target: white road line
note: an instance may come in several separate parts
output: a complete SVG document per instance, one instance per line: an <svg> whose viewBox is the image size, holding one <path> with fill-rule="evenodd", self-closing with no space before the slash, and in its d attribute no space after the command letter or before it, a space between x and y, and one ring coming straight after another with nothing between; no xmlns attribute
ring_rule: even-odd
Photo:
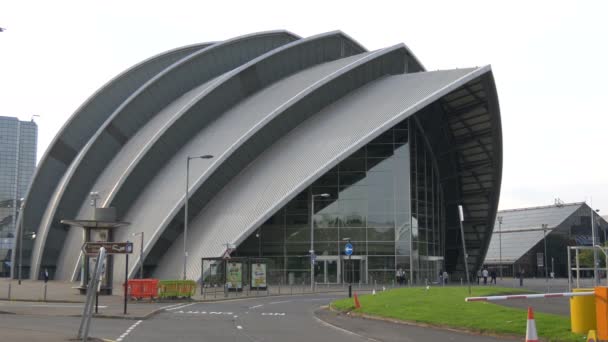
<svg viewBox="0 0 608 342"><path fill-rule="evenodd" d="M324 321L315 316L314 317L317 321L323 325L337 330L347 334L361 338L364 340L372 342L381 342L381 341L361 335L345 329L339 327Z"/></svg>
<svg viewBox="0 0 608 342"><path fill-rule="evenodd" d="M238 324L237 329L241 330L242 328L243 327L239 325Z"/></svg>
<svg viewBox="0 0 608 342"><path fill-rule="evenodd" d="M248 308L250 309L254 309L260 307L264 306L262 305L264 304L261 304L257 305L254 306Z"/></svg>
<svg viewBox="0 0 608 342"><path fill-rule="evenodd" d="M184 308L198 303L189 303L191 304L182 305L168 309L166 309L166 311L170 311L179 309L183 309Z"/></svg>
<svg viewBox="0 0 608 342"><path fill-rule="evenodd" d="M288 300L286 301L281 301L271 302L268 304L276 304L287 303L292 302Z"/></svg>
<svg viewBox="0 0 608 342"><path fill-rule="evenodd" d="M173 310L169 308L177 307L183 305L183 303L179 303L177 304L173 304L165 306L160 308L162 310Z"/></svg>
<svg viewBox="0 0 608 342"><path fill-rule="evenodd" d="M120 342L127 337L130 332L142 322L142 320L140 320L130 326L127 330L116 339L116 342Z"/></svg>

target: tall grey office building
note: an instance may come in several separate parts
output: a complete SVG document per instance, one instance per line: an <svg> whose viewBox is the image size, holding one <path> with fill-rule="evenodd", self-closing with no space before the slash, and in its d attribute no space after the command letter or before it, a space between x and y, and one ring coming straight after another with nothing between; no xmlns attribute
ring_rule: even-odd
<svg viewBox="0 0 608 342"><path fill-rule="evenodd" d="M11 257L11 252L15 245L15 227L20 204L20 199L25 196L35 168L37 139L37 124L32 121L21 121L16 118L0 116L0 277L10 277Z"/></svg>

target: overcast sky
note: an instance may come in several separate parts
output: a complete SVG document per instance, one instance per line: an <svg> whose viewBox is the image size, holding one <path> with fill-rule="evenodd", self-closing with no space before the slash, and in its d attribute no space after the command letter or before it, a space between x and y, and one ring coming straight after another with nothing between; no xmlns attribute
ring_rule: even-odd
<svg viewBox="0 0 608 342"><path fill-rule="evenodd" d="M459 68L492 64L500 102L504 142L503 178L500 209L552 204L556 196L567 202L591 200L604 216L608 214L608 159L605 154L607 137L608 23L608 1L500 1L389 1L131 1L49 1L1 0L0 5L0 27L7 29L0 34L0 115L29 120L35 113L39 128L38 159L42 155L55 135L80 104L110 79L134 64L163 51L198 42L216 41L263 30L285 29L304 37L338 29L344 31L371 50L404 42L429 70Z"/></svg>

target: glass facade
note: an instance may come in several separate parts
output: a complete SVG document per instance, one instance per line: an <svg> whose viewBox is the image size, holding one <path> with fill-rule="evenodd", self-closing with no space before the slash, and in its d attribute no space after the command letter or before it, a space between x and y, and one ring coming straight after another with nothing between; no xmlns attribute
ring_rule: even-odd
<svg viewBox="0 0 608 342"><path fill-rule="evenodd" d="M16 118L0 116L0 277L10 277L11 254L15 241L15 226L20 204L19 198L24 197L32 177L34 171L36 159L37 126L34 122L20 121Z"/></svg>
<svg viewBox="0 0 608 342"><path fill-rule="evenodd" d="M436 170L430 153L427 149L422 136L412 121L407 120L396 125L344 160L299 194L238 246L235 256L260 256L271 260L269 267L270 282L297 284L310 283L311 212L314 207L312 220L314 225L315 281L321 283L359 282L364 283L389 283L395 280L396 271L400 269L405 272L407 280L419 283L435 281L442 266L441 236L444 224L442 217L442 199ZM344 255L343 251L346 240L350 240L354 250L350 259Z"/></svg>

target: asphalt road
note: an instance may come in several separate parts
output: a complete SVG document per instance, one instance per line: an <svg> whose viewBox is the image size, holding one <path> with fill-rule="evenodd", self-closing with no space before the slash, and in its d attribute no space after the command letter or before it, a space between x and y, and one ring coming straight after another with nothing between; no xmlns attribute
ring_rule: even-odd
<svg viewBox="0 0 608 342"><path fill-rule="evenodd" d="M129 341L221 341L240 342L283 341L295 342L326 341L338 342L347 341L444 341L504 341L504 339L472 335L450 331L359 319L342 318L337 320L322 315L319 317L329 320L330 324L326 323L315 316L315 311L337 297L337 295L320 295L258 298L210 303L194 303L172 308L136 325L130 326L113 338L118 342ZM338 327L341 325L356 331L356 335Z"/></svg>
<svg viewBox="0 0 608 342"><path fill-rule="evenodd" d="M80 317L51 316L45 315L26 315L0 314L0 341L4 342L21 341L64 341L68 338L75 338L77 334L80 322ZM119 331L123 331L137 321L120 319L93 319L91 323L91 327L89 336L115 338Z"/></svg>

